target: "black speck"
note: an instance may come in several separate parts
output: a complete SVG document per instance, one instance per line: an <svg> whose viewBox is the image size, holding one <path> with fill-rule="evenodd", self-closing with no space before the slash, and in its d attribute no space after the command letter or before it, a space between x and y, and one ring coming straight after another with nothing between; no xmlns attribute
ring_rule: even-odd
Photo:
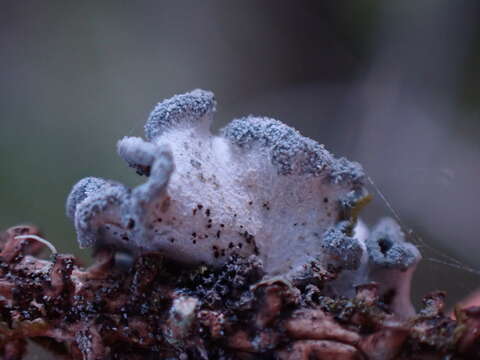
<svg viewBox="0 0 480 360"><path fill-rule="evenodd" d="M171 243L174 243L175 239L173 238L171 238L169 239Z"/></svg>
<svg viewBox="0 0 480 360"><path fill-rule="evenodd" d="M328 203L329 201L330 200L326 197L323 199L324 203Z"/></svg>
<svg viewBox="0 0 480 360"><path fill-rule="evenodd" d="M197 242L196 239L193 239L192 242L194 244L198 243Z"/></svg>
<svg viewBox="0 0 480 360"><path fill-rule="evenodd" d="M390 239L382 238L378 240L378 244L382 253L382 254L386 255L386 254L391 248L393 244L391 240Z"/></svg>
<svg viewBox="0 0 480 360"><path fill-rule="evenodd" d="M208 223L207 228L211 228L212 226L213 225L209 224Z"/></svg>
<svg viewBox="0 0 480 360"><path fill-rule="evenodd" d="M220 224L220 227L224 228L224 224Z"/></svg>
<svg viewBox="0 0 480 360"><path fill-rule="evenodd" d="M158 218L157 221L158 222L162 222L162 218Z"/></svg>
<svg viewBox="0 0 480 360"><path fill-rule="evenodd" d="M199 204L198 203L197 207L200 211L203 207L203 205Z"/></svg>
<svg viewBox="0 0 480 360"><path fill-rule="evenodd" d="M192 237L196 237L197 236L196 232L193 232L192 235Z"/></svg>
<svg viewBox="0 0 480 360"><path fill-rule="evenodd" d="M252 205L253 203L253 201L249 201L248 204L248 205Z"/></svg>
<svg viewBox="0 0 480 360"><path fill-rule="evenodd" d="M197 211L196 207L195 209L192 210L193 216L195 216Z"/></svg>
<svg viewBox="0 0 480 360"><path fill-rule="evenodd" d="M233 242L230 242L228 246L229 246L229 247L231 250L234 246Z"/></svg>
<svg viewBox="0 0 480 360"><path fill-rule="evenodd" d="M135 225L135 221L133 219L129 219L127 224L127 228L129 229L133 229Z"/></svg>
<svg viewBox="0 0 480 360"><path fill-rule="evenodd" d="M210 209L207 208L205 212L205 214L209 217L211 213Z"/></svg>
<svg viewBox="0 0 480 360"><path fill-rule="evenodd" d="M216 237L219 238L220 238L221 232L219 229L216 234Z"/></svg>
<svg viewBox="0 0 480 360"><path fill-rule="evenodd" d="M218 250L218 247L214 245L215 246L212 246L213 251L214 249L214 257L217 258L221 255L220 254Z"/></svg>

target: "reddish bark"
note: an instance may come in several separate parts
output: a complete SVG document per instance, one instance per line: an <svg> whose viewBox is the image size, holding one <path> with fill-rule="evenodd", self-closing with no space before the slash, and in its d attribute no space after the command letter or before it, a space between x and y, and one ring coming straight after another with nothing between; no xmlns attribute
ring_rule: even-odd
<svg viewBox="0 0 480 360"><path fill-rule="evenodd" d="M480 356L480 306L456 311L456 320L444 313L444 293L438 292L425 296L423 308L413 317L404 320L394 315L388 305L381 302L377 295L377 285L373 283L358 287L356 298L330 298L322 289L328 278L296 287L284 280L261 282L261 269L247 260L233 258L221 269L204 267L188 269L166 262L159 254L146 254L136 259L134 265L128 270L117 269L112 253L97 254L95 265L83 270L71 255L55 255L51 261L38 258L41 247L34 239L17 239L17 235L36 235L39 231L33 227L11 228L1 236L0 293L0 348L3 359L22 359L27 339L48 338L56 342L61 355L75 359L131 359L147 357L197 359L260 359L267 358L290 359L415 359L474 358Z"/></svg>

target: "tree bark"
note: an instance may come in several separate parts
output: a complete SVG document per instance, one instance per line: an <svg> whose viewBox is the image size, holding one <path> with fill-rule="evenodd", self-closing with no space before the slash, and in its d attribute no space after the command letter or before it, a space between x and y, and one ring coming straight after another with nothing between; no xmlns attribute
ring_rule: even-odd
<svg viewBox="0 0 480 360"><path fill-rule="evenodd" d="M292 284L280 278L266 282L261 281L261 272L256 263L246 259L232 257L222 268L199 267L187 268L167 261L158 254L145 254L135 259L132 267L122 268L115 264L115 254L107 251L97 253L94 265L86 269L81 268L78 261L72 255L56 254L51 261L37 257L44 245L22 235L38 235L37 228L24 226L9 229L1 235L0 294L0 349L4 359L20 359L25 355L26 341L32 339L42 344L55 344L56 358L95 360L102 359L141 359L148 358L211 359L408 359L478 358L480 354L480 308L457 309L454 317L444 313L444 294L440 292L426 295L422 309L413 317L402 319L392 313L387 300L378 297L376 283L359 285L353 298L330 297L323 286L331 279L327 276L305 284Z"/></svg>

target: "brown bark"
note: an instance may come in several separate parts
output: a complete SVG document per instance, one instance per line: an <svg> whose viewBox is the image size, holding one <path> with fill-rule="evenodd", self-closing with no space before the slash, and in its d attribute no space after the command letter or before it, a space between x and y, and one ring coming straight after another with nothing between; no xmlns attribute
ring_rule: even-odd
<svg viewBox="0 0 480 360"><path fill-rule="evenodd" d="M295 286L281 279L262 283L260 270L256 263L234 257L222 268L186 268L166 262L159 254L146 254L136 259L134 265L127 270L116 267L113 254L105 252L96 255L96 263L88 269L82 269L71 255L55 255L51 261L36 257L42 248L32 239L14 238L19 235L38 234L38 229L30 227L8 229L1 237L0 292L0 348L4 359L22 359L27 339L41 340L47 338L56 343L59 354L66 358L94 360L99 359L172 358L199 359L408 359L477 358L480 354L480 307L457 310L455 319L444 313L444 293L438 292L425 296L423 308L414 316L405 320L394 315L389 306L378 297L376 284L366 284L357 288L357 295L350 299L329 297L322 288L328 278L311 283Z"/></svg>

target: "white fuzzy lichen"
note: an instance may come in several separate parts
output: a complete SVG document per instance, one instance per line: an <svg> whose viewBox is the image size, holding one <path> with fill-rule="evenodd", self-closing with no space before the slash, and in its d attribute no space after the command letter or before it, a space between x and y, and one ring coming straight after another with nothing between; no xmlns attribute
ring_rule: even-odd
<svg viewBox="0 0 480 360"><path fill-rule="evenodd" d="M262 261L265 272L271 276L304 269L306 264L319 264L352 271L363 271L369 258L364 238L355 235L356 211L367 197L363 171L359 164L342 158L337 159L321 145L281 122L268 118L250 116L234 120L214 136L209 130L216 104L213 93L201 90L195 90L158 103L145 125L146 139L127 137L118 142L118 154L140 174L149 177L145 183L131 190L118 183L98 178L86 178L75 185L67 202L67 213L74 220L79 242L82 247L108 245L139 251L160 251L171 259L187 263L202 263L220 265L232 254L248 257L254 255ZM391 267L389 261L405 260L385 258L385 264L372 255L373 262L384 269ZM409 261L403 264L409 268Z"/></svg>

